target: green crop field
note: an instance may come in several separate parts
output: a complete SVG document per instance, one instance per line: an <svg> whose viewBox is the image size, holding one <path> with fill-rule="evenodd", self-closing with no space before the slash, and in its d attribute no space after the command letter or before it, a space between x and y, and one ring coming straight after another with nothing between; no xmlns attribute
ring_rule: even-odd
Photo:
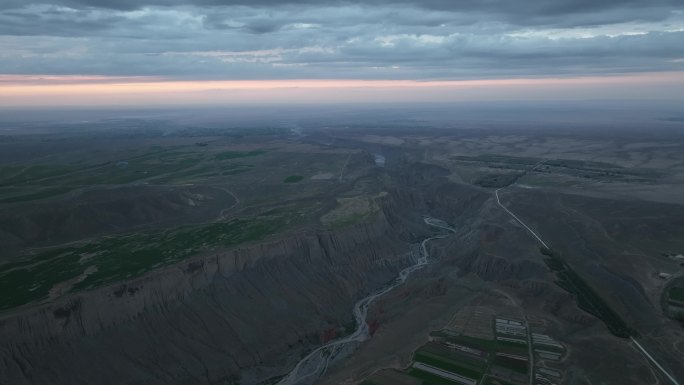
<svg viewBox="0 0 684 385"><path fill-rule="evenodd" d="M422 385L459 385L461 384L444 378L421 370L415 369L410 369L408 374L416 378L423 380Z"/></svg>
<svg viewBox="0 0 684 385"><path fill-rule="evenodd" d="M414 361L421 362L444 370L471 378L479 380L484 373L484 370L478 370L477 368L458 361L454 360L435 354L419 350L414 356Z"/></svg>
<svg viewBox="0 0 684 385"><path fill-rule="evenodd" d="M456 337L448 337L447 340L455 343L459 343L464 345L470 347L481 350L490 352L496 349L497 345L497 341L484 339L468 336L463 335Z"/></svg>
<svg viewBox="0 0 684 385"><path fill-rule="evenodd" d="M528 374L529 368L529 364L525 361L515 359L508 357L496 356L494 360L494 365L495 365L523 374Z"/></svg>
<svg viewBox="0 0 684 385"><path fill-rule="evenodd" d="M496 378L490 377L489 376L484 384L487 385L515 385L515 384L501 380Z"/></svg>

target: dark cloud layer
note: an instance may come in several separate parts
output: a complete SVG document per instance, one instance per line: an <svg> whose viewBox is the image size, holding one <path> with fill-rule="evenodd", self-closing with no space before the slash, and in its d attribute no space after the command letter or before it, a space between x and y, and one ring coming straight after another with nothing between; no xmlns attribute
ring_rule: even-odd
<svg viewBox="0 0 684 385"><path fill-rule="evenodd" d="M637 7L648 7L656 5L671 6L681 6L681 0L650 0L646 2L642 0L529 0L522 2L518 1L494 0L354 0L332 0L326 1L326 5L346 5L351 4L378 5L407 4L441 10L470 10L477 9L491 12L508 11L518 11L522 8L527 9L536 9L547 13L596 11L601 9L630 6ZM50 3L67 6L72 8L87 7L93 7L129 10L142 8L148 6L237 6L235 5L266 7L289 5L321 5L322 1L314 0L195 0L191 1L165 0L57 0ZM43 4L45 1L19 0L7 0L2 3L4 8L20 7L31 4Z"/></svg>
<svg viewBox="0 0 684 385"><path fill-rule="evenodd" d="M83 74L128 76L149 75L180 78L245 79L312 78L447 79L557 75L584 75L656 71L681 71L684 67L684 2L672 0L522 0L379 0L322 2L310 0L197 0L190 2L171 0L42 0L5 0L0 3L0 73L27 74Z"/></svg>

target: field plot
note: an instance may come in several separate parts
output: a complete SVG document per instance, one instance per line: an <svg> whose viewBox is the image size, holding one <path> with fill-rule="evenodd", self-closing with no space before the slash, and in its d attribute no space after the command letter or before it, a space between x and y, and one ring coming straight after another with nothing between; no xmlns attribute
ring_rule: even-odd
<svg viewBox="0 0 684 385"><path fill-rule="evenodd" d="M398 370L392 369L385 369L387 370L382 370L376 373L370 378L362 382L361 385L420 385L424 382L420 379Z"/></svg>
<svg viewBox="0 0 684 385"><path fill-rule="evenodd" d="M494 339L494 335L491 326L491 318L495 315L495 311L489 308L472 306L468 306L459 310L454 316L446 328L449 330L462 334L466 334L478 338L490 340Z"/></svg>
<svg viewBox="0 0 684 385"><path fill-rule="evenodd" d="M449 341L445 341L444 343L430 342L415 352L413 361L418 362L463 376L471 378L479 379L485 370L488 356L485 352Z"/></svg>
<svg viewBox="0 0 684 385"><path fill-rule="evenodd" d="M411 364L404 371L384 370L368 378L363 384L389 385L395 378L398 383L432 385L430 384L463 385L528 385L532 375L541 383L550 379L562 378L562 373L556 369L547 367L546 362L559 362L565 353L565 347L548 335L530 332L527 320L519 316L498 315L491 308L479 306L465 306L455 313L444 329L430 333L430 341L416 350ZM530 351L534 352L536 360L533 368ZM410 377L420 382L411 382ZM532 350L528 341L532 341Z"/></svg>
<svg viewBox="0 0 684 385"><path fill-rule="evenodd" d="M500 339L500 335L508 335L511 331L502 327L503 323L517 335L527 335L527 328L523 323L499 317L490 309L472 306L461 309L456 313L445 329L431 333L431 341L417 350L414 355L414 362L408 372L412 376L422 379L424 384L437 383L471 385L480 384L484 380L492 384L523 384L529 377L529 361L527 345Z"/></svg>

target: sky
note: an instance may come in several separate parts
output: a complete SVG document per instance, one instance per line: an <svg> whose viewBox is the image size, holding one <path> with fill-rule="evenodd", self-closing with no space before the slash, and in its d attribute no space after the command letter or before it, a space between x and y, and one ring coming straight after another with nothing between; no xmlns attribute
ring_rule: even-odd
<svg viewBox="0 0 684 385"><path fill-rule="evenodd" d="M357 1L269 0L43 0L1 0L0 5L0 106L31 105L135 105L261 102L333 102L504 100L620 99L684 100L684 0L361 0Z"/></svg>

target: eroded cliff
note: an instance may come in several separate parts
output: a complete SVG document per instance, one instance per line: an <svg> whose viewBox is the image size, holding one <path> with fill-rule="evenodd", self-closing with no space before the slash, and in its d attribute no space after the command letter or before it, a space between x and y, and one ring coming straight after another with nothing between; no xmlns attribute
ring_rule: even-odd
<svg viewBox="0 0 684 385"><path fill-rule="evenodd" d="M330 334L343 332L343 324L351 321L350 308L361 293L381 286L409 263L409 244L400 239L382 211L373 221L330 232L311 233L211 254L158 271L136 280L70 296L49 304L3 316L0 320L0 383L15 384L111 384L216 383L239 378L243 369L265 366L243 382L256 382L281 373L305 350Z"/></svg>

